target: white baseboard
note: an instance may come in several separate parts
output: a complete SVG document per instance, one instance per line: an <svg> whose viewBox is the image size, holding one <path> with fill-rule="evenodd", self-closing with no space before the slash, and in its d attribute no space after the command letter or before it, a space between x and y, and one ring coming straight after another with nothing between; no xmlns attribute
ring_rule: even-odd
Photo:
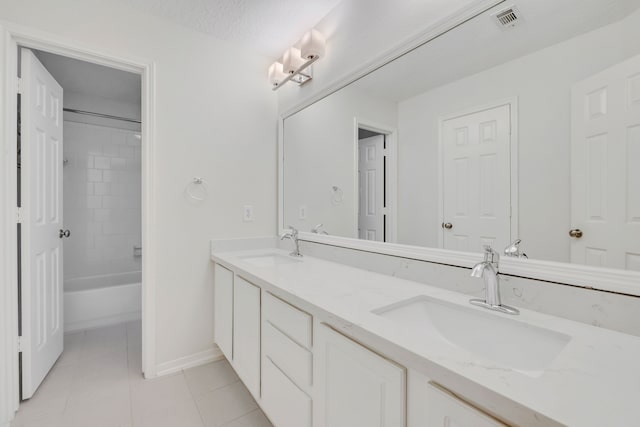
<svg viewBox="0 0 640 427"><path fill-rule="evenodd" d="M157 376L161 376L171 374L186 369L194 367L219 360L221 360L224 356L220 349L215 344L212 348L190 355L178 358L171 361L161 363L157 365Z"/></svg>
<svg viewBox="0 0 640 427"><path fill-rule="evenodd" d="M124 313L112 316L103 317L95 319L89 319L75 322L65 323L64 328L65 333L75 331L93 329L137 320L141 320L141 313L139 310L138 312Z"/></svg>

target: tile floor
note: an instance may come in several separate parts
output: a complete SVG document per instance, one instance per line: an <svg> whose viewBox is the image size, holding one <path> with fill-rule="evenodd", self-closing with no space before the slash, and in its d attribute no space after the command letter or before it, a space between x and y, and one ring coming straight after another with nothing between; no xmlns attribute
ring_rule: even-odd
<svg viewBox="0 0 640 427"><path fill-rule="evenodd" d="M141 373L141 328L139 322L124 324L65 335L65 350L60 358L34 396L29 400L22 403L12 427L205 427L272 427L249 393L226 360L216 362L152 380L143 380Z"/></svg>

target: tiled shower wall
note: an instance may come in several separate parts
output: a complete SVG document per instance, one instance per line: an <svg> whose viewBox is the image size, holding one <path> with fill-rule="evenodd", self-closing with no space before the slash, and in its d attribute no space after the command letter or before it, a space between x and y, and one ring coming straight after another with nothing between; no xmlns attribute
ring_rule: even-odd
<svg viewBox="0 0 640 427"><path fill-rule="evenodd" d="M87 277L141 271L141 256L134 256L134 246L141 246L141 143L138 132L64 120L64 218L65 228L71 230L71 237L64 240L64 272L65 280Z"/></svg>

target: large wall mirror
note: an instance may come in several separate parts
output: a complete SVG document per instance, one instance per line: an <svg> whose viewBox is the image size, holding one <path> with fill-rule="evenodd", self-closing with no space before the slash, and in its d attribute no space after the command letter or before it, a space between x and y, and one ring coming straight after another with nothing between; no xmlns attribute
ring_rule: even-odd
<svg viewBox="0 0 640 427"><path fill-rule="evenodd" d="M640 271L640 0L519 0L501 3L328 96L283 119L282 225L334 236L478 253L486 243L502 252L520 238L520 246L508 249L511 255L525 254L531 259Z"/></svg>

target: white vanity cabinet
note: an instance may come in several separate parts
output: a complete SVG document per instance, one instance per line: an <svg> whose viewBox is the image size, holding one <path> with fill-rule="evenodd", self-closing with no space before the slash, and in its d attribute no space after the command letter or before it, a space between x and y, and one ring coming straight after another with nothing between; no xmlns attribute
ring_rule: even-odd
<svg viewBox="0 0 640 427"><path fill-rule="evenodd" d="M406 368L347 337L308 313L266 290L245 280L241 274L216 263L214 293L214 330L216 342L239 376L275 427L464 427L506 427L501 422L430 381L424 374Z"/></svg>
<svg viewBox="0 0 640 427"><path fill-rule="evenodd" d="M215 282L214 291L214 340L225 356L229 361L233 361L233 283L234 273L218 264L214 265L214 278Z"/></svg>
<svg viewBox="0 0 640 427"><path fill-rule="evenodd" d="M316 390L314 404L314 427L396 427L405 425L406 389L406 369L382 357L324 325L320 325L315 334L315 368Z"/></svg>
<svg viewBox="0 0 640 427"><path fill-rule="evenodd" d="M263 300L262 347L262 393L261 397L263 410L277 427L312 427L312 401L311 397L313 356L312 351L312 316L265 291Z"/></svg>
<svg viewBox="0 0 640 427"><path fill-rule="evenodd" d="M426 398L426 420L425 427L448 427L452 426L461 427L506 427L506 425L498 421L470 405L459 399L447 391L429 383Z"/></svg>
<svg viewBox="0 0 640 427"><path fill-rule="evenodd" d="M233 365L238 375L252 394L256 397L260 395L260 328L261 288L252 284L237 275L234 280L233 313Z"/></svg>

